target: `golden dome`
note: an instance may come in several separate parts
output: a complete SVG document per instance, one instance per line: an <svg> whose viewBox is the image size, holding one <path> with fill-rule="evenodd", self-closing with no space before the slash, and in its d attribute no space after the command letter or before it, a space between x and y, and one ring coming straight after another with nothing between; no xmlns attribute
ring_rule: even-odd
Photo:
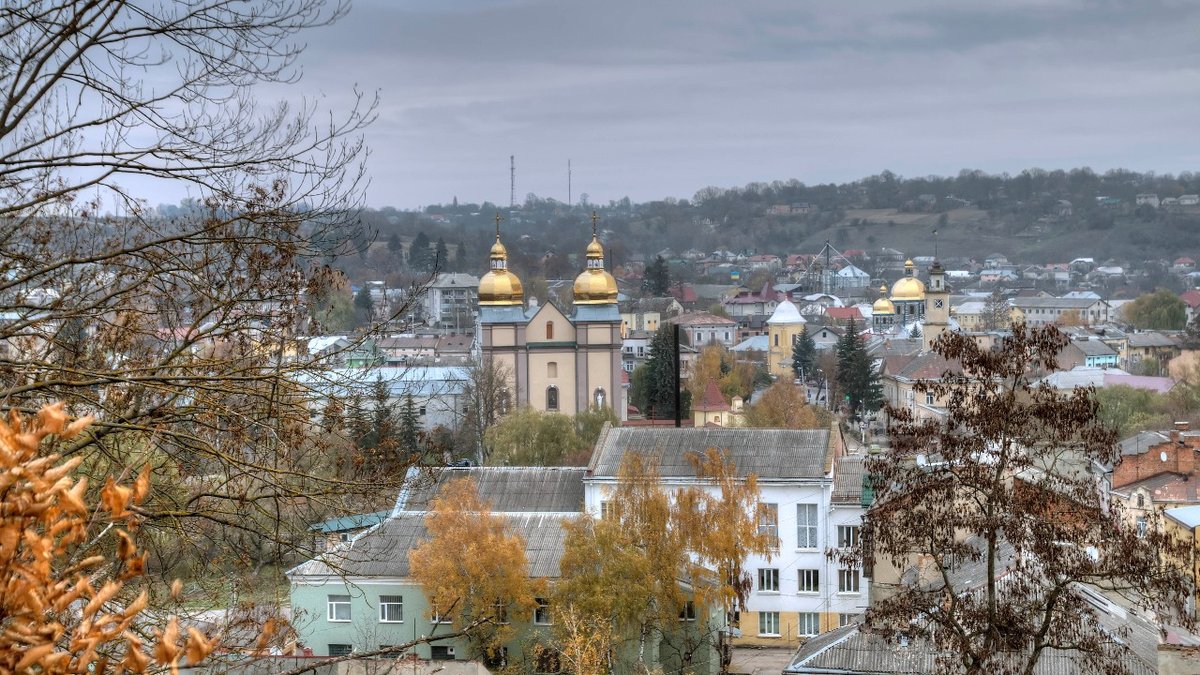
<svg viewBox="0 0 1200 675"><path fill-rule="evenodd" d="M925 286L920 280L910 276L906 276L897 281L892 287L890 299L893 301L923 301L925 298Z"/></svg>
<svg viewBox="0 0 1200 675"><path fill-rule="evenodd" d="M595 234L593 234L593 239L586 249L587 267L575 280L573 287L574 304L611 304L617 302L618 292L616 281L613 276L604 269L603 248Z"/></svg>
<svg viewBox="0 0 1200 675"><path fill-rule="evenodd" d="M481 278L477 294L479 305L484 306L523 306L523 287L518 277L507 269L507 252L498 235L490 251L491 269Z"/></svg>
<svg viewBox="0 0 1200 675"><path fill-rule="evenodd" d="M925 297L925 285L918 279L914 275L914 264L911 259L906 261L905 266L905 275L892 286L890 298L893 302L900 301L924 301Z"/></svg>

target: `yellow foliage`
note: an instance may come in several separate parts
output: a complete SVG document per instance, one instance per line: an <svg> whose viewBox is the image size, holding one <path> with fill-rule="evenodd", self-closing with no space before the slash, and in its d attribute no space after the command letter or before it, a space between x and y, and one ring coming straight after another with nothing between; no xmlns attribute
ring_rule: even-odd
<svg viewBox="0 0 1200 675"><path fill-rule="evenodd" d="M504 519L491 513L491 504L479 495L474 482L467 477L447 482L433 503L425 524L430 538L409 552L409 563L412 574L421 584L432 607L440 614L452 619L456 629L466 629L478 622L485 622L470 632L470 639L481 657L495 657L504 643L512 637L512 627L503 621L502 614L528 619L536 605L536 594L542 590L540 584L529 578L524 542L518 534L512 533Z"/></svg>
<svg viewBox="0 0 1200 675"><path fill-rule="evenodd" d="M51 434L66 440L78 434L91 420L87 417L68 423L62 404L45 407L32 422L12 412L7 423L0 421L0 475L5 476L0 512L0 623L0 671L54 674L101 674L109 672L144 672L152 663L176 670L185 649L192 664L202 661L212 649L211 641L193 628L181 647L174 617L151 650L157 656L152 659L132 630L148 599L143 593L122 608L121 595L125 581L141 572L145 558L122 528L136 525L135 509L148 495L148 474L144 472L133 488L121 487L110 479L94 512L84 500L86 481L70 477L79 459L64 460L58 455L38 456L41 441ZM76 546L87 539L90 524L112 524L120 540L113 559L97 554L66 566ZM82 604L82 610L69 609Z"/></svg>
<svg viewBox="0 0 1200 675"><path fill-rule="evenodd" d="M746 407L744 421L745 426L759 428L809 429L827 428L830 422L827 414L822 410L806 404L804 392L798 387L791 383L781 379L772 384L753 405Z"/></svg>

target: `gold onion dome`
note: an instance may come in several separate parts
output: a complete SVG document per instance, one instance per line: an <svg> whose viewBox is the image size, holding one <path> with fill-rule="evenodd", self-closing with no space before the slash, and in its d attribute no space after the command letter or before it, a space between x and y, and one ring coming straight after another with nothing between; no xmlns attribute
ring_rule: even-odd
<svg viewBox="0 0 1200 675"><path fill-rule="evenodd" d="M611 304L617 302L618 290L615 278L604 269L603 248L597 237L595 233L586 250L587 268L574 280L573 291L574 304Z"/></svg>
<svg viewBox="0 0 1200 675"><path fill-rule="evenodd" d="M523 287L518 277L507 269L507 252L498 235L490 251L490 270L481 278L478 290L478 301L481 306L523 306Z"/></svg>
<svg viewBox="0 0 1200 675"><path fill-rule="evenodd" d="M901 301L923 301L925 298L925 285L918 279L914 275L914 264L912 260L908 260L905 264L905 275L892 286L890 298L892 302Z"/></svg>
<svg viewBox="0 0 1200 675"><path fill-rule="evenodd" d="M887 298L888 289L886 283L879 288L880 296L874 303L872 307L873 314L895 314L895 305Z"/></svg>

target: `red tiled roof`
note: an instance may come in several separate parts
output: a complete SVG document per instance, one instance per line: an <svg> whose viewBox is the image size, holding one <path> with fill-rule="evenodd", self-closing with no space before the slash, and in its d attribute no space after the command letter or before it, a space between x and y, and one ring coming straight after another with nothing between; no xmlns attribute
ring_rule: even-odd
<svg viewBox="0 0 1200 675"><path fill-rule="evenodd" d="M1200 306L1200 290L1193 289L1181 293L1179 297L1183 301L1190 307L1194 309Z"/></svg>
<svg viewBox="0 0 1200 675"><path fill-rule="evenodd" d="M1184 257L1177 258L1174 262L1175 265L1194 265L1196 261L1188 257L1184 256Z"/></svg>
<svg viewBox="0 0 1200 675"><path fill-rule="evenodd" d="M725 400L719 389L715 380L710 378L707 382L704 394L700 403L692 406L695 411L707 412L726 411L730 410L730 406Z"/></svg>
<svg viewBox="0 0 1200 675"><path fill-rule="evenodd" d="M863 318L857 307L827 307L826 312L827 316L833 319L844 320L854 319L859 320Z"/></svg>

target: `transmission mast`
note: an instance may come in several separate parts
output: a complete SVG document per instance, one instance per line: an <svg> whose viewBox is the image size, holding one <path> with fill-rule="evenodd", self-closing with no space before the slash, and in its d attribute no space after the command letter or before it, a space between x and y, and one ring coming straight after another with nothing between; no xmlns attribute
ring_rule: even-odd
<svg viewBox="0 0 1200 675"><path fill-rule="evenodd" d="M510 155L510 210L515 209L515 155Z"/></svg>

